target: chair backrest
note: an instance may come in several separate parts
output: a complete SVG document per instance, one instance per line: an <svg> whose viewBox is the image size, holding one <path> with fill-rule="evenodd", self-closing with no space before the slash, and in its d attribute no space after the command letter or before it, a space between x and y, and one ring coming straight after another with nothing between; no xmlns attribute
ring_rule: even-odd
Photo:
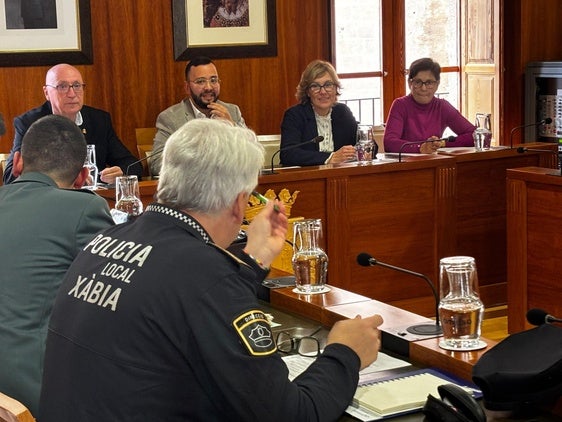
<svg viewBox="0 0 562 422"><path fill-rule="evenodd" d="M138 155L140 159L146 158L152 150L154 137L157 131L156 127L151 127L147 128L136 128L135 131ZM142 161L143 172L143 176L150 176L150 169L147 160Z"/></svg>
<svg viewBox="0 0 562 422"><path fill-rule="evenodd" d="M136 141L137 145L152 145L153 143L154 137L157 131L158 130L154 127L150 127L146 128L137 128L135 129Z"/></svg>
<svg viewBox="0 0 562 422"><path fill-rule="evenodd" d="M264 164L266 168L270 167L271 163L271 159L274 154L279 150L280 146L280 134L275 134L271 135L258 135L257 137L259 142L264 146L265 150L265 160ZM274 159L274 166L278 166L280 162L279 159L279 154L277 154Z"/></svg>
<svg viewBox="0 0 562 422"><path fill-rule="evenodd" d="M25 405L18 401L0 392L0 421L13 422L35 422L35 419Z"/></svg>
<svg viewBox="0 0 562 422"><path fill-rule="evenodd" d="M385 127L384 125L379 125L381 126L373 126L371 130L372 136L373 139L378 146L378 153L382 155L385 151L384 150L384 144L383 140Z"/></svg>

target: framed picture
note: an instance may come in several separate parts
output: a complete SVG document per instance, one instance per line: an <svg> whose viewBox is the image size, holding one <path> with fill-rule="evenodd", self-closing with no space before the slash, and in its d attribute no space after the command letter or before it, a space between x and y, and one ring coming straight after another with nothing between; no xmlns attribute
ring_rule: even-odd
<svg viewBox="0 0 562 422"><path fill-rule="evenodd" d="M276 0L173 0L173 10L174 56L176 61L184 61L200 55L208 56L214 59L219 58L234 58L272 56L277 56L276 13Z"/></svg>
<svg viewBox="0 0 562 422"><path fill-rule="evenodd" d="M58 63L81 64L93 64L91 33L91 23L90 0L37 0L33 1L25 0L0 0L0 66L28 66L53 65Z"/></svg>

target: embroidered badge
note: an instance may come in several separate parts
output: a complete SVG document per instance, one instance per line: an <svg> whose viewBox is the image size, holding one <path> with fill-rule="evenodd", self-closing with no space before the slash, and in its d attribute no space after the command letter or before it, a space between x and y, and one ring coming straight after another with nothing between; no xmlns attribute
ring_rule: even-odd
<svg viewBox="0 0 562 422"><path fill-rule="evenodd" d="M233 321L233 325L251 355L256 356L263 356L275 353L276 349L270 325L264 313L258 310L251 310L241 315Z"/></svg>

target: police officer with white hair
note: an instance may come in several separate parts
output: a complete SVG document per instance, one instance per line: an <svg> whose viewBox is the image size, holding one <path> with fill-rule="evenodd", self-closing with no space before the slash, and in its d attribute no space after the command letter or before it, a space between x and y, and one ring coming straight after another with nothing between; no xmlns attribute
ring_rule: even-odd
<svg viewBox="0 0 562 422"><path fill-rule="evenodd" d="M358 372L376 359L379 347L381 316L358 317L336 323L328 335L325 349L304 373L291 382L288 378L288 370L277 349L270 325L257 299L262 280L266 277L270 264L282 249L287 231L287 219L282 201L270 201L249 226L247 243L237 257L226 250L238 233L251 192L255 189L263 162L263 150L252 131L209 119L196 119L185 124L169 138L164 149L162 170L157 191L157 200L136 220L102 232L87 245L69 270L59 291L49 329L39 418L42 422L140 420L152 421L221 420L236 421L313 420L324 421L337 419L350 403L358 383Z"/></svg>

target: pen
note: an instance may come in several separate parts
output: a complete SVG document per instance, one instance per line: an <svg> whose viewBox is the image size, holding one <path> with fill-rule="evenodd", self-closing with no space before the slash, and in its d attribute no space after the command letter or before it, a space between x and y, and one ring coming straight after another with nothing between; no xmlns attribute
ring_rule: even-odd
<svg viewBox="0 0 562 422"><path fill-rule="evenodd" d="M263 204L267 204L267 203L269 200L264 196L258 192L253 190L252 195L255 197ZM278 205L274 205L274 209L276 212L280 212Z"/></svg>

